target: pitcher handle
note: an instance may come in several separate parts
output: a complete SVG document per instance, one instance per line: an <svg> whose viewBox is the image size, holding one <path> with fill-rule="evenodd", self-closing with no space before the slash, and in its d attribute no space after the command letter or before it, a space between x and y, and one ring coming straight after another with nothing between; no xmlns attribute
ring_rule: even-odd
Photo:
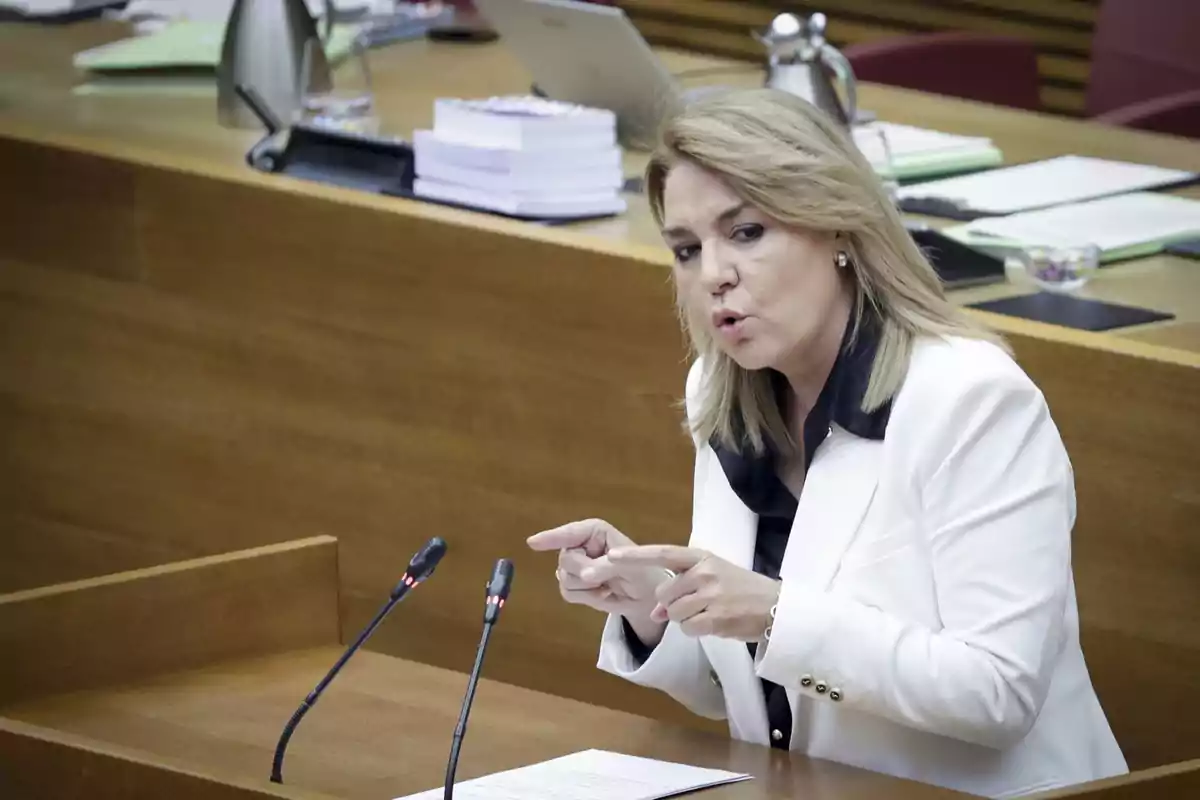
<svg viewBox="0 0 1200 800"><path fill-rule="evenodd" d="M852 127L857 117L857 103L856 80L852 66L846 56L831 45L825 43L821 49L822 58L842 82L846 96L846 121L848 126Z"/></svg>

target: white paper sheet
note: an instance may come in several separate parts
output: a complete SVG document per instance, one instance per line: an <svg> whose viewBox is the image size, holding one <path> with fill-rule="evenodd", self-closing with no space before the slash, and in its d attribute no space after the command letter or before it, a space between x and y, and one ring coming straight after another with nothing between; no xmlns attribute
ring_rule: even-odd
<svg viewBox="0 0 1200 800"><path fill-rule="evenodd" d="M952 154L992 149L993 143L989 138L963 136L901 124L881 121L854 127L853 137L859 148L872 164L884 164L887 157L883 149L883 144L876 132L882 130L887 140L887 145L893 159Z"/></svg>
<svg viewBox="0 0 1200 800"><path fill-rule="evenodd" d="M749 779L746 774L696 767L595 749L575 753L555 759L454 784L454 800L656 800L708 787ZM396 800L441 800L444 789L438 788Z"/></svg>
<svg viewBox="0 0 1200 800"><path fill-rule="evenodd" d="M936 198L951 201L963 208L995 216L1075 202L1121 193L1153 188L1183 181L1194 177L1194 173L1151 166L1078 156L1065 156L959 177L923 183L901 188L898 193L899 198Z"/></svg>
<svg viewBox="0 0 1200 800"><path fill-rule="evenodd" d="M1200 234L1200 201L1169 195L1139 192L1004 217L979 219L965 225L970 234L981 234L1012 239L1024 243L1054 246L1074 246L1083 243L1095 244L1105 251L1113 251L1150 243L1164 243Z"/></svg>

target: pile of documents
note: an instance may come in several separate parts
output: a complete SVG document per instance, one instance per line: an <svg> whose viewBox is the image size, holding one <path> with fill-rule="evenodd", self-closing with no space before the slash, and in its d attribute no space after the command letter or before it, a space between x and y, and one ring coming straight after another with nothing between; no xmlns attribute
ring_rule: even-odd
<svg viewBox="0 0 1200 800"><path fill-rule="evenodd" d="M895 123L877 121L853 127L852 135L855 143L877 173L884 178L906 181L956 173L974 171L999 166L1003 160L1003 154L988 137L962 136Z"/></svg>
<svg viewBox="0 0 1200 800"><path fill-rule="evenodd" d="M1004 215L1134 191L1166 187L1195 180L1196 174L1187 171L1083 156L1068 155L972 175L922 183L899 189L902 205L911 200L940 202L952 206L969 218Z"/></svg>
<svg viewBox="0 0 1200 800"><path fill-rule="evenodd" d="M901 207L908 212L927 213L963 220L964 224L943 229L942 234L999 256L1030 247L1075 247L1095 244L1105 262L1154 254L1171 244L1200 236L1200 201L1152 191L1195 182L1200 176L1189 171L1075 155L1068 155L969 175L906 186L898 191Z"/></svg>
<svg viewBox="0 0 1200 800"><path fill-rule="evenodd" d="M997 217L986 217L943 230L944 234L975 247L998 254L1030 246L1053 247L1073 247L1088 243L1099 247L1101 262L1107 262L1150 255L1175 242L1200 237L1200 201L1183 197L1145 192L1129 193Z"/></svg>
<svg viewBox="0 0 1200 800"><path fill-rule="evenodd" d="M435 101L433 129L414 131L413 144L415 159L413 193L418 197L525 218L564 219L606 216L623 212L627 206L621 192L624 180L613 112L529 96L507 96L476 100L442 99Z"/></svg>

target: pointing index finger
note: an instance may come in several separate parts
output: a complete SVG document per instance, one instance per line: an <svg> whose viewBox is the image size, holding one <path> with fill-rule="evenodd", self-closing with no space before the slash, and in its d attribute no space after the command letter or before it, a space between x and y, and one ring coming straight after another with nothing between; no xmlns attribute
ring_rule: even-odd
<svg viewBox="0 0 1200 800"><path fill-rule="evenodd" d="M527 545L534 550L541 551L582 548L591 537L591 529L577 522L572 522L548 530L542 531L527 538Z"/></svg>
<svg viewBox="0 0 1200 800"><path fill-rule="evenodd" d="M572 522L535 534L527 539L528 546L533 550L582 549L589 558L596 558L607 552L611 536L615 531L610 524L598 519L586 519Z"/></svg>
<svg viewBox="0 0 1200 800"><path fill-rule="evenodd" d="M609 554L609 559L614 563L645 566L656 566L676 572L683 572L695 566L707 555L706 551L675 545L646 545L614 549Z"/></svg>

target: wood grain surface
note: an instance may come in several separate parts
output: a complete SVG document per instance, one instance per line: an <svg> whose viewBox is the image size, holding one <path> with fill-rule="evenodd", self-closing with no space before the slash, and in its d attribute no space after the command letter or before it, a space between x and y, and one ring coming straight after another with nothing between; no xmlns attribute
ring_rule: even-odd
<svg viewBox="0 0 1200 800"><path fill-rule="evenodd" d="M86 796L128 787L122 798L154 797L153 788L187 800L239 800L261 797L382 799L441 787L451 738L465 686L463 674L367 652L352 660L294 734L285 760L282 787L267 783L272 753L283 721L339 654L338 648L316 648L215 665L113 688L38 700L0 709L0 782L34 789L23 798ZM884 797L894 800L937 800L967 797L952 791L730 739L484 679L479 684L457 773L459 782L591 748L751 774L751 781L703 791L703 798L849 800ZM1036 795L1037 800L1149 800L1166 796L1185 797L1200 785L1200 760Z"/></svg>
<svg viewBox="0 0 1200 800"><path fill-rule="evenodd" d="M131 800L309 800L333 800L333 796L288 786L280 786L263 781L213 775L188 764L90 738L0 717L0 788L6 796L28 800L56 800L107 797Z"/></svg>
<svg viewBox="0 0 1200 800"><path fill-rule="evenodd" d="M0 709L3 717L145 754L145 758L181 763L223 780L266 781L279 731L298 704L341 652L336 648L317 648L260 659L226 663L117 688L48 699ZM770 798L936 800L967 795L700 732L483 678L479 684L457 772L459 781L592 748L751 773L756 780L704 792L704 798L759 800ZM304 721L290 742L283 772L285 785L355 800L381 800L442 786L451 740L467 679L464 674L371 653L362 653L349 663ZM493 636L497 642L507 635L503 619Z"/></svg>
<svg viewBox="0 0 1200 800"><path fill-rule="evenodd" d="M1200 794L1200 758L1141 771L1125 776L1093 782L1083 787L1073 787L1041 793L1031 796L1035 800L1062 800L1085 797L1089 800L1164 800L1168 798L1194 797Z"/></svg>
<svg viewBox="0 0 1200 800"><path fill-rule="evenodd" d="M337 542L328 536L298 541L0 595L0 674L0 703L132 681L161 672L182 670L226 659L337 642Z"/></svg>

